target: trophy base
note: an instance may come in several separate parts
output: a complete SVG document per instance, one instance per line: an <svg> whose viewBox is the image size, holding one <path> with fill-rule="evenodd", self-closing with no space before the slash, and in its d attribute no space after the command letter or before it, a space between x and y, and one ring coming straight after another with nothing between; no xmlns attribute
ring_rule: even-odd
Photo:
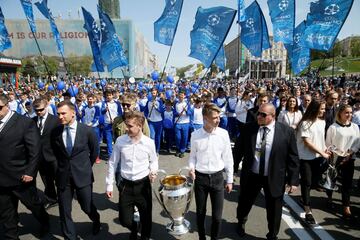
<svg viewBox="0 0 360 240"><path fill-rule="evenodd" d="M185 234L189 232L190 226L190 222L185 219L184 219L182 223L183 224L176 225L172 222L171 222L168 224L167 224L166 228L169 234L176 236Z"/></svg>

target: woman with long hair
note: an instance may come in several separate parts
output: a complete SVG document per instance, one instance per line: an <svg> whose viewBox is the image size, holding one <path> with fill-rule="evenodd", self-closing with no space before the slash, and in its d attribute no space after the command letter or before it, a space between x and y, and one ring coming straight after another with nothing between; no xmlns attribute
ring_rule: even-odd
<svg viewBox="0 0 360 240"><path fill-rule="evenodd" d="M352 182L354 173L354 166L355 154L359 149L359 144L360 134L359 129L357 125L351 122L352 116L352 106L345 104L339 107L335 117L336 121L328 128L326 138L326 145L328 148L332 148L338 157L335 165L342 180L342 184L341 191L342 195L343 215L344 218L347 219L351 217L350 204L350 190L352 186ZM332 207L332 191L327 190L328 200L328 205Z"/></svg>
<svg viewBox="0 0 360 240"><path fill-rule="evenodd" d="M325 123L324 119L325 106L325 102L314 100L310 104L298 125L297 130L297 143L300 162L301 190L301 195L305 212L305 221L309 224L315 224L315 222L310 205L310 189L319 187L318 185L320 174L320 163L322 162L322 158L328 159L330 156L326 148L325 141Z"/></svg>
<svg viewBox="0 0 360 240"><path fill-rule="evenodd" d="M296 97L292 96L291 96L287 99L285 111L280 112L279 116L278 117L278 121L283 123L293 128L295 130L302 117L302 114L300 110L299 111L299 106Z"/></svg>

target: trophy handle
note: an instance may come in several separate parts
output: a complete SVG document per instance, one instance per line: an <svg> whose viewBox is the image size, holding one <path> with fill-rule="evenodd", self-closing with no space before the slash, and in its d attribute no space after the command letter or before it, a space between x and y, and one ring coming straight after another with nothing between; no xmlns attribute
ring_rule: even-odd
<svg viewBox="0 0 360 240"><path fill-rule="evenodd" d="M181 176L183 171L187 170L189 174L190 169L188 166L186 166L181 168L180 168L178 172L179 176L180 174ZM188 174L186 175L182 175L185 176L187 179L188 184L193 185L194 182L192 178L188 176L190 175Z"/></svg>
<svg viewBox="0 0 360 240"><path fill-rule="evenodd" d="M162 204L161 198L159 192L160 189L159 188L160 186L158 185L152 184L152 190L155 196L159 203L162 207L165 212L172 221L173 221L173 219L170 214L167 210L163 203ZM159 170L157 172L159 176L159 174L163 174L165 176L167 175L166 171L162 169L157 169ZM164 178L159 178L159 184L161 185L161 180Z"/></svg>

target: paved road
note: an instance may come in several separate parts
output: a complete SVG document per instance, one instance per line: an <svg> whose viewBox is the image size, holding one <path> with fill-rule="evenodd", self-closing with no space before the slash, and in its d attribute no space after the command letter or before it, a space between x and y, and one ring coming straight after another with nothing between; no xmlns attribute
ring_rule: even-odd
<svg viewBox="0 0 360 240"><path fill-rule="evenodd" d="M279 239L360 239L360 191L357 189L353 191L352 204L352 213L358 217L352 221L344 221L341 217L341 199L339 193L334 194L334 201L337 209L329 211L326 207L326 195L322 192L312 192L313 208L314 215L319 225L312 227L306 226L301 218L303 214L299 202L299 190L293 197L286 196L288 207L284 207L283 212L283 218L279 235ZM104 160L101 163L94 166L95 179L94 190L95 203L99 210L103 229L96 237L92 236L91 231L92 224L86 215L82 212L78 203L74 200L73 207L73 216L79 236L83 239L128 239L129 234L127 229L120 226L117 219L118 214L117 209L117 202L118 196L116 191L114 198L109 200L104 196L105 186L105 176L107 165ZM243 239L265 239L267 231L267 227L263 196L260 194L250 214L246 228L247 236ZM239 180L237 177L234 191L229 194L225 194L226 200L224 205L222 233L221 239L239 239L235 232L236 220L236 212ZM20 239L28 240L33 239L38 239L38 231L40 227L38 223L24 206L20 204L19 208L20 216ZM162 212L159 204L153 196L153 225L152 238L156 240L170 239L176 239L167 233L165 227L169 220ZM164 169L169 173L173 173L183 166L187 165L187 156L181 159L177 158L172 155L160 155L160 168ZM48 211L51 217L51 233L42 239L62 239L59 221L59 215L58 208L54 207ZM192 240L198 239L195 223L195 205L193 200L189 212L185 217L192 223L192 231L177 239ZM210 231L210 214L211 210L210 203L208 203L208 216L206 220L208 225L208 234ZM354 179L358 179L360 170L358 161ZM42 184L38 177L38 185L40 189L44 189Z"/></svg>

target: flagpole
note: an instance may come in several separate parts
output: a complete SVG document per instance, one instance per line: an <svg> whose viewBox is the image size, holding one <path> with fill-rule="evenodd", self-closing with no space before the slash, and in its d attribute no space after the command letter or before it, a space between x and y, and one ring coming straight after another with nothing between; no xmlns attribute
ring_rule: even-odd
<svg viewBox="0 0 360 240"><path fill-rule="evenodd" d="M334 46L333 49L333 55L332 59L333 57L332 61L333 59L332 64L332 78L334 81L334 74L335 60L335 55Z"/></svg>
<svg viewBox="0 0 360 240"><path fill-rule="evenodd" d="M240 52L240 40L241 42L240 37L241 29L240 22L238 22L238 43L237 48L238 58L237 56L238 62L238 69L237 86L237 98L239 95L239 82L241 69ZM239 12L238 14L240 14Z"/></svg>

